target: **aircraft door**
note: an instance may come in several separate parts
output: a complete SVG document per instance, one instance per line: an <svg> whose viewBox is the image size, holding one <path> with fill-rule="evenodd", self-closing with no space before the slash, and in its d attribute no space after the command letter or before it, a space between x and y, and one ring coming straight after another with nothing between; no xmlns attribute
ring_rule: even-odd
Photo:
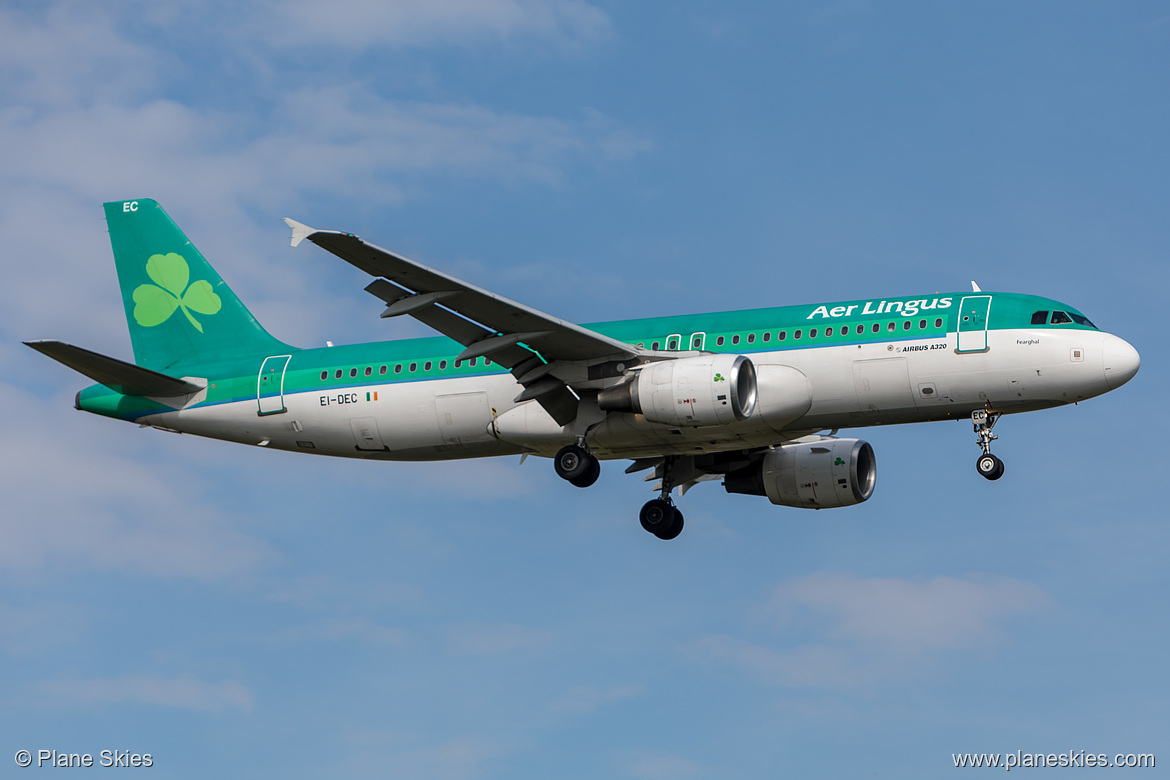
<svg viewBox="0 0 1170 780"><path fill-rule="evenodd" d="M270 356L263 361L258 375L257 386L258 415L262 416L286 412L283 396L283 389L286 367L292 355Z"/></svg>
<svg viewBox="0 0 1170 780"><path fill-rule="evenodd" d="M690 349L700 351L704 349L705 345L705 332L696 332L691 335L690 340Z"/></svg>
<svg viewBox="0 0 1170 780"><path fill-rule="evenodd" d="M960 302L957 340L957 352L982 352L988 350L987 333L991 296L966 296Z"/></svg>

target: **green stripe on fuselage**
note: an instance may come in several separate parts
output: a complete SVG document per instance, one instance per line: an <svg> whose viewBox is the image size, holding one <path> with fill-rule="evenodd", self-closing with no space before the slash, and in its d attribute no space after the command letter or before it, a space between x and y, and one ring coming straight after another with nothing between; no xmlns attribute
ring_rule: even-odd
<svg viewBox="0 0 1170 780"><path fill-rule="evenodd" d="M593 323L582 326L630 344L666 351L669 337L679 336L678 351L689 351L691 335L704 333L704 351L748 354L936 337L956 331L955 317L963 297L991 296L988 329L1092 329L1079 324L1037 325L1030 323L1034 312L1059 310L1082 316L1078 310L1048 298L1010 293L948 293L935 295L852 301ZM480 376L505 373L503 368L479 358L473 367L466 361L454 369L454 358L464 347L445 336L293 350L284 381L284 394L340 390L364 386ZM171 374L209 379L206 398L197 405L206 406L255 399L258 370L266 354L250 358L176 367ZM131 399L98 385L81 392L78 401L83 409L125 420L168 409L146 398ZM446 369L438 369L439 361L446 361ZM428 360L433 365L429 371L423 369ZM864 333L857 333L857 325L864 325ZM409 372L409 364L416 363L416 371Z"/></svg>

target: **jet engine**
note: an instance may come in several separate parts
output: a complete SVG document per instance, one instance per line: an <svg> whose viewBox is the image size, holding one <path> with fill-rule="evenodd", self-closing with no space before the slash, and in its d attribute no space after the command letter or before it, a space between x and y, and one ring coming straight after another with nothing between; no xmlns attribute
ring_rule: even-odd
<svg viewBox="0 0 1170 780"><path fill-rule="evenodd" d="M751 361L745 355L713 354L657 362L647 365L621 384L601 391L597 399L602 410L642 414L650 422L681 426L699 426L727 424L750 417L756 405L757 389L755 370Z"/></svg>
<svg viewBox="0 0 1170 780"><path fill-rule="evenodd" d="M828 508L848 506L863 502L871 496L876 483L876 462L872 446L863 440L822 437L814 441L804 440L776 447L768 451L762 460L746 468L727 474L724 483L726 492L756 495L766 495L773 504L801 508Z"/></svg>

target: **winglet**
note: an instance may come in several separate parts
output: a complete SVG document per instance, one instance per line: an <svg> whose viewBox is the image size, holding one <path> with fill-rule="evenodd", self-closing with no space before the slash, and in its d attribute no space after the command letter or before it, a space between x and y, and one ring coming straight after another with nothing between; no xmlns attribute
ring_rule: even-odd
<svg viewBox="0 0 1170 780"><path fill-rule="evenodd" d="M302 240L320 231L289 218L283 218L283 220L292 230L291 247L297 247Z"/></svg>
<svg viewBox="0 0 1170 780"><path fill-rule="evenodd" d="M982 291L978 284L973 280L971 282L973 292L982 292ZM295 234L295 228L294 230L294 236Z"/></svg>

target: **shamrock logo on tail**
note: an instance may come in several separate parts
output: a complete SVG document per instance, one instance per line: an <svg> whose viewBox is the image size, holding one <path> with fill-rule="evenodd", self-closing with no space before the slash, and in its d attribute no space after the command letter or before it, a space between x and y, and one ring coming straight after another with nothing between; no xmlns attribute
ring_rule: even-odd
<svg viewBox="0 0 1170 780"><path fill-rule="evenodd" d="M147 274L155 284L142 284L134 290L133 299L136 305L133 314L136 321L144 327L154 327L168 320L180 307L189 321L202 333L204 327L191 315L192 311L205 315L214 315L220 310L222 303L220 297L214 292L210 283L205 280L200 280L188 285L190 273L187 262L177 253L151 255L146 264Z"/></svg>

